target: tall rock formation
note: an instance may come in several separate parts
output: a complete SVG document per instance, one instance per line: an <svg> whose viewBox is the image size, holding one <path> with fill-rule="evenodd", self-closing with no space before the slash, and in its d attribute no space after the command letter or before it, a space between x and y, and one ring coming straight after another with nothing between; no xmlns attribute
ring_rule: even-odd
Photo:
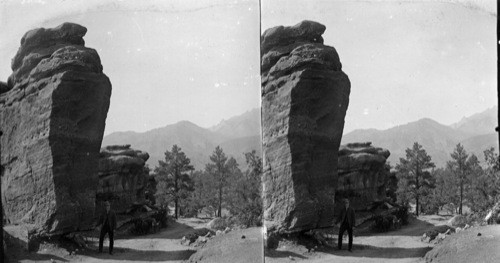
<svg viewBox="0 0 500 263"><path fill-rule="evenodd" d="M130 145L114 146L107 146L101 149L99 163L99 185L97 191L97 202L111 200L113 209L119 213L124 212L134 203L140 203L145 201L147 188L150 184L150 180L149 171L145 168L145 164L149 157L148 153L130 148Z"/></svg>
<svg viewBox="0 0 500 263"><path fill-rule="evenodd" d="M6 220L13 224L33 224L34 231L41 235L64 233L90 227L93 217L98 179L97 171L99 154L111 95L111 84L104 72L97 52L93 49L85 47L83 37L86 33L86 28L76 24L66 23L52 29L39 28L27 32L21 40L21 46L12 61L13 72L0 96L0 120L3 133L1 140L1 164L4 168L1 175L2 201Z"/></svg>
<svg viewBox="0 0 500 263"><path fill-rule="evenodd" d="M263 180L264 188L264 222L269 235L295 232L320 227L330 226L334 220L334 198L337 185L337 156L344 125L344 119L349 102L350 84L348 77L342 70L338 54L334 48L323 44L322 35L327 27L318 23L310 21L304 21L292 27L279 26L266 30L261 37L262 119L264 170Z"/></svg>
<svg viewBox="0 0 500 263"><path fill-rule="evenodd" d="M390 153L387 149L372 146L370 141L366 143L351 143L340 147L338 161L338 174L339 178L337 192L337 198L349 198L352 207L357 210L364 210L370 206L375 201L383 201L386 197L386 184L390 175L390 169L385 165Z"/></svg>

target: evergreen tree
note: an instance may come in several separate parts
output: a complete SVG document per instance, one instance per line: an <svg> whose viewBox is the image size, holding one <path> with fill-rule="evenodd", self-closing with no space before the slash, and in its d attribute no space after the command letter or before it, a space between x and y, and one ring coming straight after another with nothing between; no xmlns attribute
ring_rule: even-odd
<svg viewBox="0 0 500 263"><path fill-rule="evenodd" d="M451 203L455 204L459 202L456 194L457 190L456 181L452 173L447 169L440 168L433 171L433 176L435 179L435 187L431 196L431 200L437 207L437 211L441 210L446 205ZM453 213L455 212L453 209Z"/></svg>
<svg viewBox="0 0 500 263"><path fill-rule="evenodd" d="M400 158L400 163L395 166L399 178L398 187L399 185L398 195L400 200L407 204L408 200L414 199L416 203L416 215L419 216L420 207L420 203L422 195L425 195L427 188L433 188L434 183L429 169L436 167L432 161L431 163L431 158L426 152L421 145L415 142L412 148L406 148L406 158Z"/></svg>
<svg viewBox="0 0 500 263"><path fill-rule="evenodd" d="M232 215L236 217L241 224L248 226L260 226L262 223L262 200L261 196L262 188L261 182L262 168L262 159L257 154L255 150L251 152L245 153L247 168L246 173L235 176L231 188L231 193L229 197L229 209Z"/></svg>
<svg viewBox="0 0 500 263"><path fill-rule="evenodd" d="M165 161L160 160L159 165L155 168L155 172L160 182L162 182L161 192L169 196L173 199L175 207L175 217L177 220L179 213L179 201L188 197L190 191L193 191L193 183L188 173L189 172L194 170L193 166L190 164L190 160L181 149L178 145L173 145L172 150L165 152Z"/></svg>
<svg viewBox="0 0 500 263"><path fill-rule="evenodd" d="M466 194L466 199L471 205L472 210L476 212L481 211L485 211L495 204L498 200L500 193L500 176L498 159L498 155L494 152L494 148L489 149L484 151L486 166L484 169L479 165L479 162L475 156L471 155L468 161L468 165L470 180L470 189Z"/></svg>
<svg viewBox="0 0 500 263"><path fill-rule="evenodd" d="M454 174L457 181L458 188L459 194L458 192L459 200L459 214L462 214L462 210L464 201L464 192L465 188L470 182L470 176L469 176L471 169L472 165L474 165L473 160L470 160L469 156L463 146L459 143L451 154L452 160L447 162L447 168ZM474 159L477 161L477 158Z"/></svg>
<svg viewBox="0 0 500 263"><path fill-rule="evenodd" d="M230 170L232 169L234 170L237 164L233 157L229 160L231 160L229 163L227 157L220 146L217 146L213 153L210 157L212 163L206 164L205 171L212 176L215 181L215 185L217 189L218 200L217 211L217 216L221 218L222 210L222 205L224 188L228 187L228 178L230 174Z"/></svg>
<svg viewBox="0 0 500 263"><path fill-rule="evenodd" d="M485 173L485 177L487 177L488 195L491 199L490 203L495 203L500 200L500 160L499 156L495 151L493 147L492 147L484 151L484 154L487 167L484 171Z"/></svg>

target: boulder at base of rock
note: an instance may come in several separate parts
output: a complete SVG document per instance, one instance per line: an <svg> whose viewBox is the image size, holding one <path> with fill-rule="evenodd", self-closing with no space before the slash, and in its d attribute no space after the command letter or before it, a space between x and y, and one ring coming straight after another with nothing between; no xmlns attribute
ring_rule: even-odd
<svg viewBox="0 0 500 263"><path fill-rule="evenodd" d="M456 232L454 228L447 225L439 225L432 228L424 233L424 237L428 237L429 238L428 240L429 242L433 240L440 234L446 235L444 234L447 233L452 233Z"/></svg>
<svg viewBox="0 0 500 263"><path fill-rule="evenodd" d="M224 230L227 226L228 228L228 223L225 218L217 217L213 219L208 223L207 222L207 226L209 229L218 230Z"/></svg>
<svg viewBox="0 0 500 263"><path fill-rule="evenodd" d="M350 82L348 77L343 71L337 52L334 47L323 45L322 33L327 29L324 25L310 21L304 21L289 28L281 26L266 30L261 37L262 122L264 171L263 184L264 222L268 233L291 233L321 227L331 226L334 220L334 199L337 186L337 155L343 131L345 114L348 106L350 90Z"/></svg>
<svg viewBox="0 0 500 263"><path fill-rule="evenodd" d="M1 181L4 216L9 224L33 224L36 232L43 235L63 233L90 228L92 224L98 180L97 172L99 155L111 93L111 84L107 76L103 74L100 58L95 50L84 46L83 37L87 31L85 27L70 23L65 23L53 29L38 28L27 32L21 40L21 45L12 62L12 73L7 84L8 91L0 93L0 126L3 132L1 139L1 164L3 169Z"/></svg>
<svg viewBox="0 0 500 263"><path fill-rule="evenodd" d="M467 223L467 219L466 216L462 215L455 215L455 216L451 218L448 222L448 224L454 227L459 227L463 228Z"/></svg>

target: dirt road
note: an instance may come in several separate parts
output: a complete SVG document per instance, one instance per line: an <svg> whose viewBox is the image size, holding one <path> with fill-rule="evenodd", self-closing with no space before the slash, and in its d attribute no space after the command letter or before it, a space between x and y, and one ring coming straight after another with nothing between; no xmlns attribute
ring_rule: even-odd
<svg viewBox="0 0 500 263"><path fill-rule="evenodd" d="M347 251L346 240L345 238L343 249L339 251L335 248L326 248L311 252L306 247L294 244L289 244L274 251L266 251L266 263L272 263L295 262L300 261L317 263L330 262L398 262L402 263L413 262L423 262L422 257L435 245L421 242L420 239L423 233L435 224L444 224L446 218L435 216L430 217L421 217L418 219L411 219L410 224L398 230L384 233L357 236L355 231L354 243L352 252Z"/></svg>
<svg viewBox="0 0 500 263"><path fill-rule="evenodd" d="M114 252L113 256L106 253L108 248L108 239L105 240L104 253L97 253L98 249L98 239L92 240L89 250L82 251L78 251L74 254L70 255L67 249L46 245L41 247L37 253L24 253L20 255L11 255L14 262L82 262L86 263L97 262L125 262L129 261L140 262L182 262L188 259L196 250L191 247L181 245L180 241L183 236L194 228L204 227L208 220L194 219L190 218L188 219L180 219L176 222L174 222L165 229L155 234L143 236L130 236L124 237L117 236L115 239Z"/></svg>

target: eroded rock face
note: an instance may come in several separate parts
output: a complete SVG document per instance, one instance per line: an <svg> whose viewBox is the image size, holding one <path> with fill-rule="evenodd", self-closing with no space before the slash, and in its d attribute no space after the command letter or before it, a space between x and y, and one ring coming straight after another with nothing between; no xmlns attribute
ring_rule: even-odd
<svg viewBox="0 0 500 263"><path fill-rule="evenodd" d="M148 153L130 148L130 144L121 146L118 145L114 146L108 146L101 149L99 163L99 184L97 192L97 202L111 200L113 210L119 213L124 212L134 203L140 203L145 201L146 196L145 192L150 180L149 171L145 168L145 164L149 157Z"/></svg>
<svg viewBox="0 0 500 263"><path fill-rule="evenodd" d="M341 69L341 64L336 50L332 47L324 45L322 35L326 27L316 22L304 21L292 27L276 27L265 31L261 37L262 121L264 168L263 182L264 188L264 221L269 237L274 233L288 233L332 225L334 220L334 199L337 186L337 156L344 125L344 119L349 102L350 82L347 76Z"/></svg>
<svg viewBox="0 0 500 263"><path fill-rule="evenodd" d="M0 120L3 133L1 140L1 163L4 168L2 175L2 201L6 219L9 223L22 224L34 224L38 234L56 234L89 228L92 224L98 180L97 171L99 154L111 95L111 84L107 76L103 74L100 59L95 50L84 46L83 37L87 31L85 27L70 23L65 23L53 29L40 28L29 31L23 36L20 47L12 62L12 73L6 85L2 83L2 91L0 97Z"/></svg>
<svg viewBox="0 0 500 263"><path fill-rule="evenodd" d="M339 150L338 163L338 178L337 198L348 198L353 208L358 210L362 210L369 206L372 202L385 200L386 194L386 183L390 174L389 168L385 165L390 153L387 149L371 146L371 142L365 143L353 143L341 146Z"/></svg>

